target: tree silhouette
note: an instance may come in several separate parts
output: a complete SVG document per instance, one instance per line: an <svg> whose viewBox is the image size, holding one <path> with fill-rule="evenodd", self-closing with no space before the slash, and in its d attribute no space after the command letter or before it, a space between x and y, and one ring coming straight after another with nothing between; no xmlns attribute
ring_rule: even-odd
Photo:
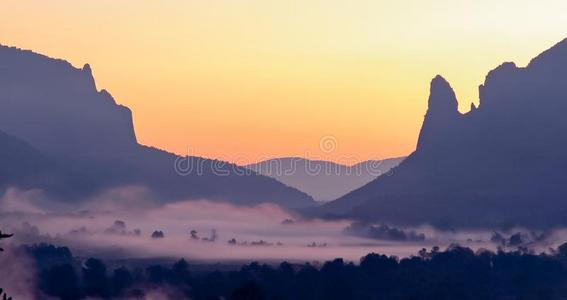
<svg viewBox="0 0 567 300"><path fill-rule="evenodd" d="M85 289L85 293L87 296L107 298L109 293L108 286L109 288L106 266L101 260L93 258L89 258L85 263L82 269L83 282Z"/></svg>
<svg viewBox="0 0 567 300"><path fill-rule="evenodd" d="M2 288L0 288L0 298L1 296L3 300L11 300L12 298L13 297L8 297L6 293L5 294ZM13 236L13 234L5 234L0 231L0 240L9 238ZM4 251L4 249L2 248L0 248L0 252Z"/></svg>
<svg viewBox="0 0 567 300"><path fill-rule="evenodd" d="M1 232L3 231L0 231L0 240L3 239L9 238L13 236L13 234L5 234ZM0 248L0 251L4 251L4 249L2 248Z"/></svg>

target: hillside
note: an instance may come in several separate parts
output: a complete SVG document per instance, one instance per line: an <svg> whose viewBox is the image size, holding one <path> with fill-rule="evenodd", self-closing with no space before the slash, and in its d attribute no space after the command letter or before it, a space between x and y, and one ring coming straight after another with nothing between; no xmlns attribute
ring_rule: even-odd
<svg viewBox="0 0 567 300"><path fill-rule="evenodd" d="M396 158L380 160L372 160L361 162L352 166L348 166L328 161L315 160L311 160L295 157L287 157L268 160L246 166L246 168L257 172L263 175L274 178L283 183L311 195L315 201L324 202L330 201L335 199L370 182L378 176L386 173L401 162L404 158Z"/></svg>
<svg viewBox="0 0 567 300"><path fill-rule="evenodd" d="M505 63L488 73L484 83L479 87L480 103L478 108L473 105L468 113L461 114L457 109L457 101L454 91L446 80L439 75L432 80L427 110L415 151L395 169L392 176L382 176L363 187L340 198L323 207L320 213L329 216L342 216L368 220L414 225L428 223L448 227L467 227L522 226L549 227L566 224L567 200L567 95L567 39L534 58L526 67L519 67L512 63Z"/></svg>
<svg viewBox="0 0 567 300"><path fill-rule="evenodd" d="M196 157L183 158L156 148L141 145L137 142L130 109L117 103L107 90L98 90L89 65L79 69L64 61L11 47L0 46L0 130L26 143L41 155L58 162L58 168L81 171L73 179L84 182L88 187L72 185L63 185L61 195L73 195L77 198L88 196L104 189L129 185L141 185L150 188L162 202L189 199L204 199L226 201L237 204L248 205L269 202L292 208L309 206L315 204L310 196L270 178L254 173L233 164ZM2 184L12 183L20 185L7 174ZM17 169L15 165L11 171L25 174L27 169ZM184 170L177 169L179 161L187 164Z"/></svg>

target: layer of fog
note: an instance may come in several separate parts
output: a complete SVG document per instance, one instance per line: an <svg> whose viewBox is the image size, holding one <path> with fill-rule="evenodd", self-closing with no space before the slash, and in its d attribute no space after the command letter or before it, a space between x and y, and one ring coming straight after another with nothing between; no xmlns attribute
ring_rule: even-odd
<svg viewBox="0 0 567 300"><path fill-rule="evenodd" d="M270 204L265 204L253 207L236 207L228 204L203 200L195 201L185 201L161 205L156 204L142 187L129 187L108 191L79 205L61 203L48 199L39 191L25 191L10 189L0 199L0 229L15 233L11 242L30 244L43 242L69 246L76 255L123 258L171 257L212 262L236 260L243 261L322 261L339 257L356 262L364 255L373 252L403 257L417 254L420 249L436 246L445 247L454 242L475 249L483 248L495 250L499 247L528 247L539 253L562 243L567 231L561 230L545 233L535 233L518 228L505 232L476 231L456 232L436 230L429 226L422 226L415 228L398 228L382 224L366 224L344 220L340 221L306 220L295 214Z"/></svg>

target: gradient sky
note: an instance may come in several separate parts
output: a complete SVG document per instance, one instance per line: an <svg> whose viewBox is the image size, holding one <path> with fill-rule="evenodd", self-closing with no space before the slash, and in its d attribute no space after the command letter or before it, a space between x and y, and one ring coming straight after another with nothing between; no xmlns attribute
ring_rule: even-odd
<svg viewBox="0 0 567 300"><path fill-rule="evenodd" d="M133 110L136 133L140 142L181 154L188 153L243 163L280 156L301 156L350 163L362 160L405 155L413 151L426 107L429 82L434 75L441 74L452 84L460 101L460 111L467 111L471 102L478 103L478 86L488 71L506 60L524 65L534 56L567 36L567 1L444 1L283 0L233 1L167 1L114 0L82 1L72 0L50 1L0 0L0 43L32 50L54 57L66 59L77 67L90 62L99 88L108 89L119 103L129 106ZM331 135L336 141L336 148L330 152L320 151L320 139Z"/></svg>

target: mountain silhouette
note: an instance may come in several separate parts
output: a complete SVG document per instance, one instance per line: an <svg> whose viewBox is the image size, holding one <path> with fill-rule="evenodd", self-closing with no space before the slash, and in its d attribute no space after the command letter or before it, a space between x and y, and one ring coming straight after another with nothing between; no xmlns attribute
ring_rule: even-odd
<svg viewBox="0 0 567 300"><path fill-rule="evenodd" d="M65 173L64 169L59 168L56 163L48 159L28 144L3 132L0 132L0 182L4 190L12 185L17 185L23 188L45 188L46 186L55 184L64 178Z"/></svg>
<svg viewBox="0 0 567 300"><path fill-rule="evenodd" d="M195 157L183 158L159 149L141 145L137 142L130 109L117 103L106 90L98 90L89 65L79 69L64 61L12 47L0 46L0 128L5 134L1 135L0 146L10 145L12 150L4 149L2 161L10 165L3 169L0 186L5 187L10 185L30 188L35 184L64 198L86 197L104 189L129 185L141 185L147 187L164 201L195 199L221 200L243 205L248 205L269 202L292 208L313 205L314 201L306 194L272 179L227 162ZM10 155L19 158L25 163L20 168L9 160ZM45 184L45 180L57 185ZM179 170L180 163L185 167Z"/></svg>
<svg viewBox="0 0 567 300"><path fill-rule="evenodd" d="M418 139L416 150L394 170L392 176L381 176L368 184L324 206L319 213L329 216L343 216L361 219L413 225L427 223L451 227L466 227L523 226L546 227L566 224L567 201L567 99L567 38L536 57L525 67L518 67L513 63L505 63L488 73L484 83L479 87L480 103L478 108L472 104L469 112L462 114L457 110L457 97L447 81L438 75L431 82L428 108Z"/></svg>
<svg viewBox="0 0 567 300"><path fill-rule="evenodd" d="M351 191L360 187L374 179L378 176L386 173L401 162L404 158L395 158L380 160L372 160L361 162L352 166L348 166L328 161L316 160L310 160L297 157L288 157L267 160L255 164L247 165L246 168L257 172L263 175L271 177L289 186L293 187L310 195L318 202L324 202L333 200Z"/></svg>
<svg viewBox="0 0 567 300"><path fill-rule="evenodd" d="M1 93L0 104L0 129L25 141L45 154L50 155L86 158L124 155L137 146L132 121L131 111L127 108L117 104L110 94L104 90L98 91L89 64L85 65L82 69L76 69L67 62L53 59L28 51L23 51L16 48L0 47L0 89Z"/></svg>

